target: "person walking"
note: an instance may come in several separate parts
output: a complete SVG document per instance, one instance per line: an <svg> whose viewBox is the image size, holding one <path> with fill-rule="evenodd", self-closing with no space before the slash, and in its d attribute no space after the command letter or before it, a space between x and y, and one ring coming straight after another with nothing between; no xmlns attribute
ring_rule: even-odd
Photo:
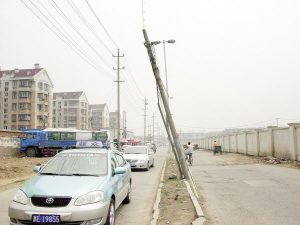
<svg viewBox="0 0 300 225"><path fill-rule="evenodd" d="M214 143L214 151L213 149L215 155L217 152L217 148L215 148L219 145L218 144L215 140Z"/></svg>

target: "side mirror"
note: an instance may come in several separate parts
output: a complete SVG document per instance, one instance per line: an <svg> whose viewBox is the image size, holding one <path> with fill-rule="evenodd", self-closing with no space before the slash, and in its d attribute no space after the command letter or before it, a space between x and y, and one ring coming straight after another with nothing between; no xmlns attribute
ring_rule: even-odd
<svg viewBox="0 0 300 225"><path fill-rule="evenodd" d="M127 170L123 167L118 167L115 169L115 173L113 174L124 174L126 171Z"/></svg>
<svg viewBox="0 0 300 225"><path fill-rule="evenodd" d="M34 172L38 173L41 169L41 167L39 166L35 166L33 169Z"/></svg>

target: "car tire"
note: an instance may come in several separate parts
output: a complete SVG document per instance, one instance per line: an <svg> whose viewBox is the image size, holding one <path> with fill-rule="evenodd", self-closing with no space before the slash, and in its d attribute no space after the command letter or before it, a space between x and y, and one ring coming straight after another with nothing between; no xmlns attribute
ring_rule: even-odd
<svg viewBox="0 0 300 225"><path fill-rule="evenodd" d="M112 200L111 198L109 207L108 212L107 219L105 225L114 225L115 223L115 203L113 198Z"/></svg>
<svg viewBox="0 0 300 225"><path fill-rule="evenodd" d="M154 161L153 159L152 167L154 167Z"/></svg>
<svg viewBox="0 0 300 225"><path fill-rule="evenodd" d="M26 151L26 156L29 157L35 157L37 153L35 148L31 147L29 147Z"/></svg>
<svg viewBox="0 0 300 225"><path fill-rule="evenodd" d="M149 171L150 168L149 163L148 161L147 166L145 169L147 171Z"/></svg>
<svg viewBox="0 0 300 225"><path fill-rule="evenodd" d="M130 203L131 199L131 182L129 185L128 193L125 199L124 199L122 203L125 204L126 204Z"/></svg>

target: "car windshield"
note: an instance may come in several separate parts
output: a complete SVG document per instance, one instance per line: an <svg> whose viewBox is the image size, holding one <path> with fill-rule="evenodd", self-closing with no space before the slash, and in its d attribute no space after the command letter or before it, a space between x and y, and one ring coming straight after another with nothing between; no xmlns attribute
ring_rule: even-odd
<svg viewBox="0 0 300 225"><path fill-rule="evenodd" d="M102 176L107 174L107 153L96 153L98 154L90 153L63 153L65 154L60 154L53 158L42 170L41 175L52 175L73 176Z"/></svg>
<svg viewBox="0 0 300 225"><path fill-rule="evenodd" d="M128 147L130 148L126 148L124 153L127 154L147 154L147 149L143 147Z"/></svg>

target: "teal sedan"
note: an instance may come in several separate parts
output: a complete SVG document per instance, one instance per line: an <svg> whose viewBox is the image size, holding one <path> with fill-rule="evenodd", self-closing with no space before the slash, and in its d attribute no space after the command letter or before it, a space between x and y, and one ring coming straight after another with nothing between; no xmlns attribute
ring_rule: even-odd
<svg viewBox="0 0 300 225"><path fill-rule="evenodd" d="M19 188L9 207L8 213L10 218L10 225L29 224L57 224L80 225L102 225L100 224L113 225L115 222L115 210L119 207L121 203L130 203L131 197L131 166L118 151L103 149L86 149L66 150L61 152L54 157L42 168L38 166L34 167L34 171L38 173Z"/></svg>

